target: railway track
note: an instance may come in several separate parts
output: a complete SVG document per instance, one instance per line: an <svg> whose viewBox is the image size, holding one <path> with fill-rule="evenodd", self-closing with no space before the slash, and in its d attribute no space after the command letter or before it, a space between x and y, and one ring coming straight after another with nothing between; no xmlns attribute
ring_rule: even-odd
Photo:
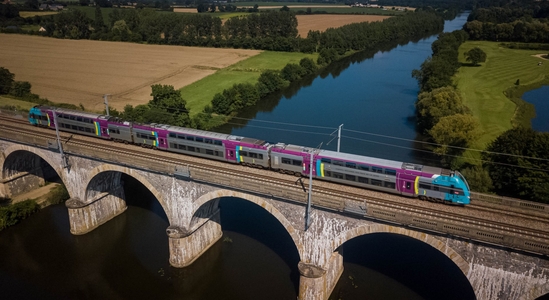
<svg viewBox="0 0 549 300"><path fill-rule="evenodd" d="M321 194L336 198L343 198L373 207L382 208L389 211L397 211L403 213L419 214L427 217L460 223L465 222L471 225L488 229L497 232L507 232L522 236L545 240L549 235L549 217L532 216L527 212L506 211L504 207L489 207L473 204L466 207L453 207L450 211L449 206L438 204L434 208L423 205L417 205L425 202L402 197L406 201L397 201L365 195L362 189L351 187L344 191L333 184L314 180L313 185L313 194ZM294 188L296 184L296 177L277 173L262 171L258 169L208 160L179 154L116 143L106 140L60 132L60 136L63 143L94 149L98 151L115 153L129 157L138 157L142 159L176 165L185 165L198 170L211 171L214 167L216 173L223 174L227 176L235 176L235 168L238 168L238 178L259 182L263 184L272 184ZM15 134L23 134L37 136L50 140L57 138L55 132L48 129L32 127L25 118L15 119L0 114L0 125L6 130ZM539 223L542 229L506 223L475 216L471 211L481 211L495 215L502 215L515 218L525 218L533 222ZM151 153L155 154L151 160Z"/></svg>

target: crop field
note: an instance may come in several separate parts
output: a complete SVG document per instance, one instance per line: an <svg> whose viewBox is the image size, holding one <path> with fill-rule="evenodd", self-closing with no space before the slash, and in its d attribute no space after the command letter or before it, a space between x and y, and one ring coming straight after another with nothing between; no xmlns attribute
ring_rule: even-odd
<svg viewBox="0 0 549 300"><path fill-rule="evenodd" d="M476 41L464 43L459 50L459 59L464 65L459 70L455 77L455 81L466 105L472 110L473 114L479 121L482 134L480 138L472 148L483 149L501 133L511 128L516 106L503 92L512 87L519 78L521 86L528 85L533 87L549 80L549 62L534 56L545 52L541 50L522 50L503 48L496 42L488 42ZM464 53L474 47L480 47L487 55L487 61L476 67L465 64ZM542 61L542 65L537 64Z"/></svg>
<svg viewBox="0 0 549 300"><path fill-rule="evenodd" d="M29 81L32 85L32 92L55 102L82 105L88 110L103 111L103 94L111 94L109 101L111 107L121 110L127 104L135 105L144 104L151 100L151 85L156 84L172 85L177 89L190 84L242 60L258 54L262 51L233 49L198 48L177 46L147 45L127 43L80 40L66 40L23 35L0 34L0 54L0 65L14 73L16 81Z"/></svg>
<svg viewBox="0 0 549 300"><path fill-rule="evenodd" d="M298 25L298 34L305 38L310 30L318 30L322 32L329 28L335 28L343 26L352 23L369 22L382 21L390 16L368 15L297 15Z"/></svg>
<svg viewBox="0 0 549 300"><path fill-rule="evenodd" d="M28 18L36 16L40 16L53 15L57 14L59 12L53 11L20 11L19 13L20 17L24 18Z"/></svg>

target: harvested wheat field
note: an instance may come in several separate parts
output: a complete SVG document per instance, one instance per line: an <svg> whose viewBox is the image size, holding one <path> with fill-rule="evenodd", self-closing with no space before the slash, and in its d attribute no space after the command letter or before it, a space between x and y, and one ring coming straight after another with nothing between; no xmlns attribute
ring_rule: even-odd
<svg viewBox="0 0 549 300"><path fill-rule="evenodd" d="M347 14L343 15L317 15L297 15L298 25L298 33L301 37L306 38L309 31L312 30L318 30L322 32L329 28L335 28L343 26L351 23L370 22L381 21L390 17L391 16L369 15L351 15Z"/></svg>
<svg viewBox="0 0 549 300"><path fill-rule="evenodd" d="M147 45L128 43L81 40L66 40L24 35L0 34L0 66L8 69L15 74L15 81L29 81L32 85L32 92L53 101L78 105L83 104L87 110L103 111L103 94L111 94L109 106L121 110L127 104L135 105L144 104L151 100L151 85L156 84L172 85L177 89L199 80L223 68L260 53L262 51L248 50L225 49L154 45Z"/></svg>

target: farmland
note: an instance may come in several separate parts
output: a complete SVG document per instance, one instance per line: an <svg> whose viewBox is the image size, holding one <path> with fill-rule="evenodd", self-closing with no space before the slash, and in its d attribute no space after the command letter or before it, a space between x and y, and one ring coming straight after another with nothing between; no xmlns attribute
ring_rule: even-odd
<svg viewBox="0 0 549 300"><path fill-rule="evenodd" d="M305 38L307 37L307 33L311 30L318 30L322 32L331 27L335 28L343 26L352 23L369 22L382 21L390 16L368 15L297 15L298 23L298 34Z"/></svg>
<svg viewBox="0 0 549 300"><path fill-rule="evenodd" d="M33 92L54 102L60 102L78 105L83 104L87 110L99 111L103 109L103 94L111 94L110 106L121 110L126 104L137 105L147 103L151 98L151 84L165 84L180 88L201 79L235 63L260 53L262 51L233 49L198 48L175 46L148 45L114 42L105 42L82 40L64 40L32 36L0 34L0 53L0 65L14 73L16 81L27 81L31 83Z"/></svg>

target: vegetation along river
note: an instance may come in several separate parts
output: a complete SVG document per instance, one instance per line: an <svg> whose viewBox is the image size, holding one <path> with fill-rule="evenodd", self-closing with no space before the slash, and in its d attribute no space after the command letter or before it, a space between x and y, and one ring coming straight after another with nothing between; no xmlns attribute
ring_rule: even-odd
<svg viewBox="0 0 549 300"><path fill-rule="evenodd" d="M260 207L239 199L229 198L221 200L221 221L225 237L187 269L176 269L169 266L168 238L165 231L169 224L157 200L142 186L130 177L124 175L126 197L129 207L126 212L86 235L74 236L70 234L66 207L60 205L47 208L18 225L0 232L0 288L4 299L235 299L296 299L299 278L297 250L281 225ZM334 130L317 127L336 127L344 123L344 128L410 139L415 139L413 112L418 87L411 74L431 53L430 45L437 37L431 37L399 46L389 51L358 55L340 64L323 74L290 91L253 111L247 111L248 117L258 119L223 129L235 134L314 147L324 141L323 148L335 149L336 141L327 144L332 137L310 133L330 133ZM474 299L474 294L466 278L452 262L429 246L410 238L387 234L375 234L354 239L343 245L344 272L332 295L332 299L457 299L461 300ZM375 141L400 146L396 147L345 138L341 144L342 151L394 159L419 161L413 150L413 142L381 139ZM445 23L445 31L457 30L465 23L467 14ZM366 140L374 140L373 136L344 131L344 135ZM256 120L313 125L317 128L261 122Z"/></svg>

